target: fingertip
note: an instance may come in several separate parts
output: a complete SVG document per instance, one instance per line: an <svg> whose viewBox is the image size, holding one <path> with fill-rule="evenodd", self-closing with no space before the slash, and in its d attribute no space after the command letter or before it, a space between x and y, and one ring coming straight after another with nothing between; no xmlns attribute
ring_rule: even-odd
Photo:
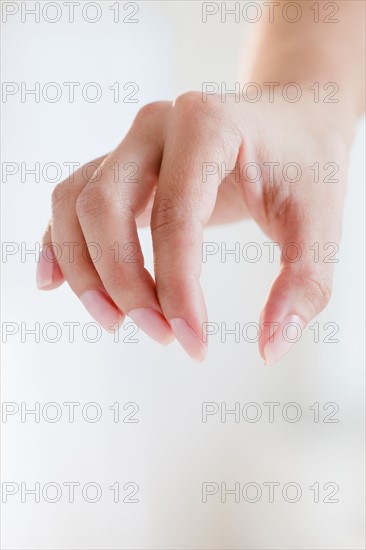
<svg viewBox="0 0 366 550"><path fill-rule="evenodd" d="M261 356L262 355L266 366L271 366L287 354L300 339L306 324L298 315L292 314L287 314L284 318L277 320L273 319L263 323L268 329L268 333L267 338L263 340Z"/></svg>
<svg viewBox="0 0 366 550"><path fill-rule="evenodd" d="M191 326L182 318L175 318L169 320L169 322L177 339L183 348L192 359L198 362L204 361L207 356L208 351L206 346L198 336Z"/></svg>
<svg viewBox="0 0 366 550"><path fill-rule="evenodd" d="M159 343L166 346L170 344L174 339L173 331L163 316L158 312L150 308L137 308L128 312L128 315L137 326L153 339Z"/></svg>
<svg viewBox="0 0 366 550"><path fill-rule="evenodd" d="M37 286L39 290L52 290L60 286L64 282L64 278L56 259L52 253L52 258L46 258L42 251L41 251L36 271L36 280ZM53 250L50 248L51 252Z"/></svg>
<svg viewBox="0 0 366 550"><path fill-rule="evenodd" d="M82 293L79 298L87 311L104 329L113 334L121 325L125 317L123 313L113 302L104 290L96 289L88 290Z"/></svg>

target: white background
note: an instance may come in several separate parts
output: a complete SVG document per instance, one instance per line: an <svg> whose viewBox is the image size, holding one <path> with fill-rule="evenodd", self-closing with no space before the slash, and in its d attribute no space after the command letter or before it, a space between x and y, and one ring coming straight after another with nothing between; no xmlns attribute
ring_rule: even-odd
<svg viewBox="0 0 366 550"><path fill-rule="evenodd" d="M35 421L30 414L23 423L19 413L2 422L2 481L28 484L73 481L81 483L98 482L104 492L98 504L86 503L77 489L74 503L69 503L66 488L59 503L35 502L31 495L22 504L20 491L2 505L2 546L8 549L229 548L262 549L336 549L363 548L363 499L362 466L363 440L364 234L364 125L361 121L352 152L343 234L331 303L316 320L322 328L327 321L339 324L338 343L314 343L313 333L307 329L294 349L273 368L264 368L255 343L211 338L208 360L198 365L192 362L175 342L165 349L138 332L138 343L116 342L106 332L94 345L81 338L81 327L92 320L66 285L51 293L38 292L35 283L36 258L30 253L23 262L20 253L3 260L2 320L19 324L19 330L3 347L2 401L28 404L58 402L64 414L59 422ZM2 80L9 82L99 82L104 93L100 102L88 103L80 97L71 105L64 96L57 103L35 102L30 96L23 104L18 93L3 103L3 162L34 164L76 162L83 163L113 149L123 137L139 108L149 101L173 98L184 91L201 89L202 81L236 82L242 47L250 25L214 20L202 24L200 2L141 2L138 24L114 23L109 1L102 3L102 19L93 25L82 20L78 9L74 24L67 23L67 10L58 23L36 22L29 16L23 24L18 13L2 25ZM278 267L265 257L256 263L227 261L222 263L218 254L204 265L202 281L211 321L228 323L256 321ZM50 196L54 184L29 177L22 183L20 172L2 183L2 240L32 249L43 233L50 213ZM232 414L222 423L219 414L201 422L202 402L256 403L264 413L258 423L234 422ZM204 482L227 483L227 487L256 481L264 491L259 503L235 502L232 495L224 505L218 493L202 503L201 486ZM262 243L268 240L251 221L207 230L205 240L232 245L237 241ZM61 340L54 344L28 336L22 343L20 325L23 321L27 328L56 321L63 328ZM139 484L139 504L115 503L108 487L117 481L122 484L133 481ZM138 104L114 103L109 85L136 81L140 87ZM111 404L133 402L139 404L138 423L113 423ZM337 482L339 503L315 503L310 487L315 483ZM334 402L339 405L338 423L332 423L314 422L311 404ZM88 402L98 402L104 414L98 423L84 421L79 410ZM303 490L298 503L286 503L280 492L286 482L297 482ZM284 404L297 401L303 411L298 423L285 422L281 413ZM74 423L68 422L64 402L80 402ZM152 262L148 229L140 232L149 266ZM67 321L80 322L74 343L68 343ZM274 503L268 503L267 481L280 482ZM269 423L265 402L279 402L274 423ZM321 500L330 492L321 490ZM121 341L128 334L121 329ZM330 333L321 329L321 338Z"/></svg>

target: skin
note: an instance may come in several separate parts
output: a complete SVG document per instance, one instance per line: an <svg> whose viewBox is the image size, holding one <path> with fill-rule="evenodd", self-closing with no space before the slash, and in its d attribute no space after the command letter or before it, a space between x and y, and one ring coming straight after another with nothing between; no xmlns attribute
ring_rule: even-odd
<svg viewBox="0 0 366 550"><path fill-rule="evenodd" d="M342 212L346 187L348 159L358 116L364 111L364 1L339 2L338 23L314 23L314 14L309 8L314 2L302 1L303 18L292 25L279 16L274 23L265 23L256 34L245 81L278 83L271 102L266 94L256 103L215 95L204 101L200 92L189 92L178 97L174 102L156 102L141 109L128 133L115 150L90 164L90 175L99 165L96 175L87 180L81 169L54 189L52 200L52 218L43 240L44 248L56 242L63 252L61 259L52 264L52 276L38 286L46 290L57 288L65 279L78 297L89 296L86 305L100 323L100 308L90 307L90 290L101 291L115 315L115 321L121 325L125 315L138 311L137 324L161 343L169 343L175 334L190 355L199 361L205 357L206 345L202 336L202 324L208 320L204 299L199 282L202 259L203 228L210 223L225 223L252 217L269 238L285 247L292 242L301 248L301 258L295 263L290 253L283 255L280 272L270 291L260 317L262 333L258 349L268 365L274 362L291 348L280 335L284 323L292 322L303 328L325 307L331 296L334 263L324 261L329 252L328 243L338 243L341 236ZM136 227L150 224L154 247L155 279L145 270ZM315 102L311 84L338 83L337 103ZM311 167L316 161L320 167L335 161L339 167L335 183L316 182ZM136 181L128 183L121 178L115 180L112 168L116 162L121 166L133 161L139 168ZM134 262L116 261L111 245L117 241L122 245L133 242ZM264 169L259 180L254 182L242 168L252 161L263 167L265 162L276 162L273 173ZM283 99L281 88L289 82L296 82L303 91L300 102L292 103ZM283 176L282 167L295 162L301 166L302 175L298 182L288 182ZM92 262L81 253L84 244L98 242L103 253L98 262ZM203 163L223 164L230 174L208 176L205 182L202 177ZM67 241L79 243L72 263L64 246ZM313 243L319 243L319 261L314 261Z"/></svg>

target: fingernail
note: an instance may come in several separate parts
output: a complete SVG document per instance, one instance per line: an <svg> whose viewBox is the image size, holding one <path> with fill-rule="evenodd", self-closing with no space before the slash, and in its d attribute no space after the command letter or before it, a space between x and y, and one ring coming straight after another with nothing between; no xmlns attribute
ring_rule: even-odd
<svg viewBox="0 0 366 550"><path fill-rule="evenodd" d="M182 346L191 358L198 361L203 361L207 354L207 348L199 338L197 335L185 320L180 318L176 318L169 321L177 339Z"/></svg>
<svg viewBox="0 0 366 550"><path fill-rule="evenodd" d="M51 247L47 247L47 251L41 250L36 272L37 287L40 289L44 288L52 284L53 276L53 271L56 260L55 256Z"/></svg>
<svg viewBox="0 0 366 550"><path fill-rule="evenodd" d="M96 290L90 290L83 293L80 297L80 299L86 309L93 318L107 331L112 332L117 329L116 324L120 325L124 317L123 313L112 304L110 299L104 292Z"/></svg>
<svg viewBox="0 0 366 550"><path fill-rule="evenodd" d="M273 364L286 354L301 337L302 331L305 328L306 324L301 318L295 315L289 315L283 320L278 328L272 336L268 340L264 348L265 363L267 367Z"/></svg>
<svg viewBox="0 0 366 550"><path fill-rule="evenodd" d="M160 313L150 308L139 308L129 311L128 315L136 325L150 337L163 345L168 345L173 341L174 337L169 325Z"/></svg>

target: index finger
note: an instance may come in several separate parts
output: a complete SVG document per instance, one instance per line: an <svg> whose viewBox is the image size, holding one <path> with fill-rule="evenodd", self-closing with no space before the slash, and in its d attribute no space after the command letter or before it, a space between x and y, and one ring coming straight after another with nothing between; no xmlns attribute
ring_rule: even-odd
<svg viewBox="0 0 366 550"><path fill-rule="evenodd" d="M155 270L158 298L164 314L171 326L178 340L190 356L198 361L205 358L207 345L202 338L202 325L207 319L206 307L199 281L202 263L203 228L208 221L214 208L220 181L203 183L202 174L202 162L225 163L229 170L234 168L240 146L240 138L230 130L224 121L218 121L215 104L203 104L200 95L189 93L182 96L175 102L166 135L163 157L152 214L151 225L155 258Z"/></svg>

